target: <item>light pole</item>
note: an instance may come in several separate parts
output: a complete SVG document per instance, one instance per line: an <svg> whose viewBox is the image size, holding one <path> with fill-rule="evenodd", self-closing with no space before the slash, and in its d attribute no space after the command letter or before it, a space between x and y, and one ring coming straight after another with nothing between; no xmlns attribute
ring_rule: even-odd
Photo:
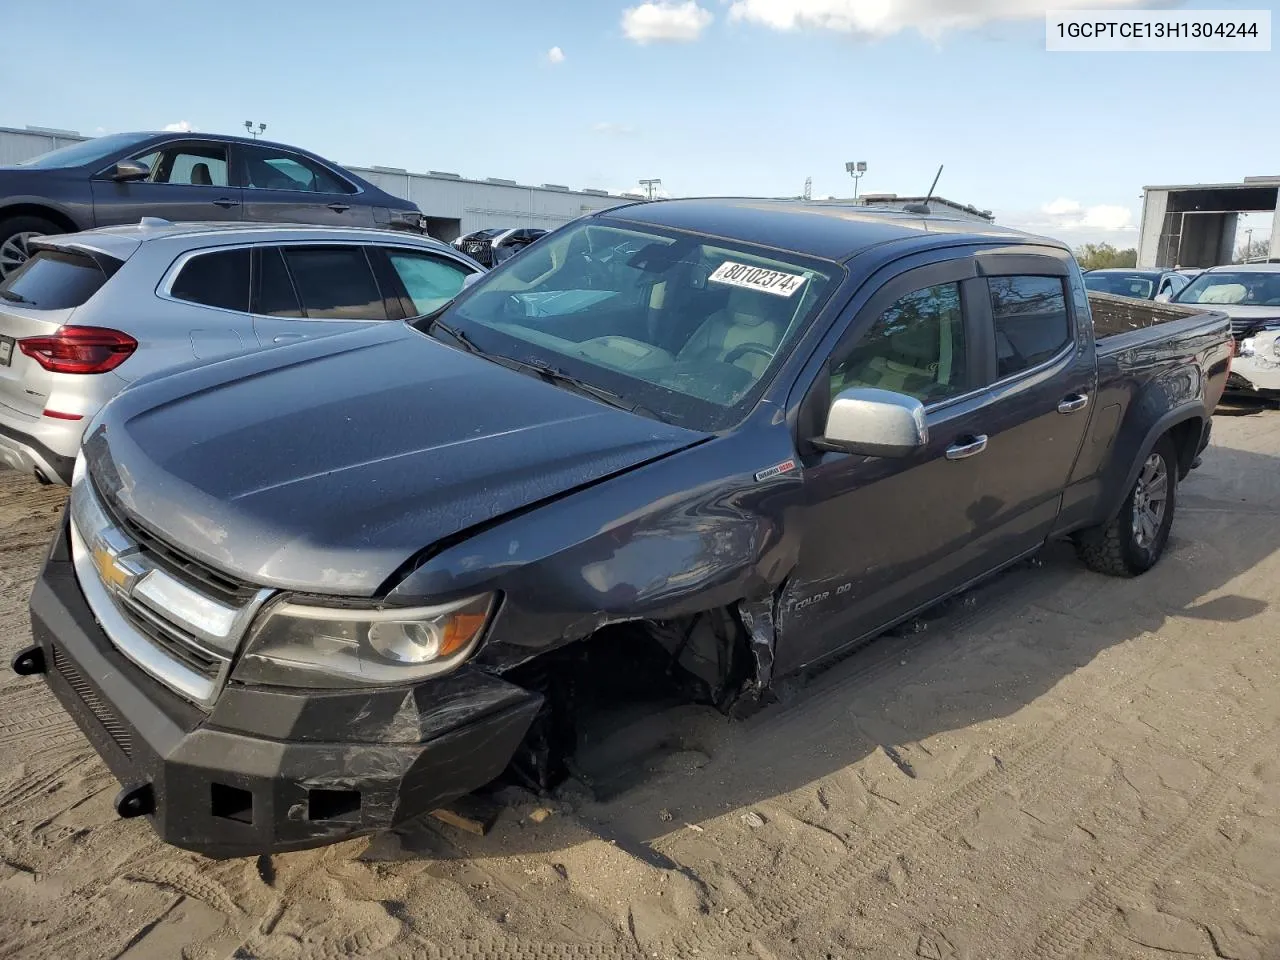
<svg viewBox="0 0 1280 960"><path fill-rule="evenodd" d="M653 200L657 187L660 187L662 182L660 178L654 178L652 179L643 179L639 180L639 184L646 189L647 199Z"/></svg>
<svg viewBox="0 0 1280 960"><path fill-rule="evenodd" d="M846 172L850 174L854 180L855 186L854 201L857 202L859 181L866 172L869 165L864 161L848 162L845 165Z"/></svg>
<svg viewBox="0 0 1280 960"><path fill-rule="evenodd" d="M1245 232L1246 236L1246 242L1242 259L1242 262L1247 263L1249 262L1252 251L1252 235L1254 231L1254 228L1246 228Z"/></svg>
<svg viewBox="0 0 1280 960"><path fill-rule="evenodd" d="M244 122L244 126L249 135L255 139L263 133L264 133L267 126L265 123L258 123L256 132L254 129L254 125L253 121L247 120Z"/></svg>

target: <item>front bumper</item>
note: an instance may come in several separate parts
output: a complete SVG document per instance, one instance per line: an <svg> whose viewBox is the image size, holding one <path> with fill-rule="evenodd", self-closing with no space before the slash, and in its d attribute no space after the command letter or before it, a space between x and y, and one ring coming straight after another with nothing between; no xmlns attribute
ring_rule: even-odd
<svg viewBox="0 0 1280 960"><path fill-rule="evenodd" d="M304 691L228 686L210 713L197 708L139 670L116 650L91 613L72 570L66 519L29 602L34 639L44 653L46 683L125 787L149 786L155 809L149 816L157 833L167 843L214 857L248 856L317 846L394 826L486 784L503 772L541 704L541 697L489 676L462 673L417 687L363 691Z"/></svg>

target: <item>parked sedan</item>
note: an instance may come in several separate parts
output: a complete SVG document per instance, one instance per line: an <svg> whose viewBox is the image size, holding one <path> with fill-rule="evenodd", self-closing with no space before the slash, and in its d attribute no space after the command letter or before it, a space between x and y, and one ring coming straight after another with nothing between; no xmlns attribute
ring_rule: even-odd
<svg viewBox="0 0 1280 960"><path fill-rule="evenodd" d="M398 231L224 224L175 224L159 219L138 224L33 240L31 258L0 284L0 461L47 482L68 482L85 425L112 396L140 377L244 353L431 313L456 295L467 279L484 268L439 241ZM334 390L339 385L316 383L317 390Z"/></svg>
<svg viewBox="0 0 1280 960"><path fill-rule="evenodd" d="M425 232L425 219L415 204L391 195L327 160L294 147L233 136L168 133L120 133L78 142L11 167L0 167L0 280L26 260L30 241L38 236L79 231L101 226L137 222L144 215L178 221L243 221L318 223L339 226L379 226Z"/></svg>
<svg viewBox="0 0 1280 960"><path fill-rule="evenodd" d="M1177 294L1190 283L1190 278L1178 271L1144 270L1125 268L1105 268L1087 271L1084 275L1085 287L1091 291L1146 300L1166 299Z"/></svg>

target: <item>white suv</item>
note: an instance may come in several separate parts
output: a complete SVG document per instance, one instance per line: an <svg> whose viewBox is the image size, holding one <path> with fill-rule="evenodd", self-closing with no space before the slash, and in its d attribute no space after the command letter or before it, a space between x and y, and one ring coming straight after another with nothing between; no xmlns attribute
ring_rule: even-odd
<svg viewBox="0 0 1280 960"><path fill-rule="evenodd" d="M453 298L469 278L485 268L442 242L399 231L313 226L173 223L146 218L138 224L38 239L30 260L0 284L0 461L49 483L68 482L85 425L111 397L140 376L384 322L428 314Z"/></svg>

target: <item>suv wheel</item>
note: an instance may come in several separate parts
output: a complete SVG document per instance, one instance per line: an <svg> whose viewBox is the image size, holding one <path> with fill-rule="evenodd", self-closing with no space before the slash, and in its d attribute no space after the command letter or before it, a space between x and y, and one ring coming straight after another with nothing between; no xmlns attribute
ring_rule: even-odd
<svg viewBox="0 0 1280 960"><path fill-rule="evenodd" d="M24 264L30 255L29 244L31 240L41 236L66 232L57 225L43 218L31 216L19 216L0 221L0 280L4 279Z"/></svg>

